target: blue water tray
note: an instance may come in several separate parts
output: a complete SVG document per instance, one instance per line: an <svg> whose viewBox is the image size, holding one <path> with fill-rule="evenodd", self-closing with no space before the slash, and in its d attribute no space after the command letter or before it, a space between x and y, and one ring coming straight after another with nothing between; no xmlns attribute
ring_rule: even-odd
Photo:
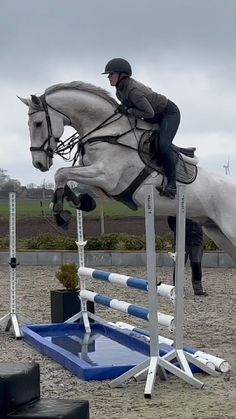
<svg viewBox="0 0 236 419"><path fill-rule="evenodd" d="M44 355L54 360L61 365L80 378L87 381L92 380L98 380L113 379L121 375L130 369L139 364L149 357L150 350L150 346L146 338L131 331L119 329L113 326L104 325L96 323L91 323L91 334L86 334L82 323L58 323L56 324L41 324L23 326L23 340L31 345ZM173 349L170 345L160 344L160 356L164 355ZM193 372L199 372L198 368Z"/></svg>

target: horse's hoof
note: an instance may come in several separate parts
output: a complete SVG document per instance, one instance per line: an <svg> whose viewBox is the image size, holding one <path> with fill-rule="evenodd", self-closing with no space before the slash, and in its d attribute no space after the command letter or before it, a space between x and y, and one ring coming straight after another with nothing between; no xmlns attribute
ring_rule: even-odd
<svg viewBox="0 0 236 419"><path fill-rule="evenodd" d="M64 190L64 195L69 203L71 203L73 207L74 207L82 211L89 212L95 209L96 207L96 202L90 195L86 193L78 195L78 196L72 191L68 185L65 185Z"/></svg>
<svg viewBox="0 0 236 419"><path fill-rule="evenodd" d="M57 225L65 230L69 229L68 228L69 223L71 219L72 215L70 212L71 211L64 210L57 214L54 214L54 217Z"/></svg>
<svg viewBox="0 0 236 419"><path fill-rule="evenodd" d="M93 211L96 207L96 202L89 194L85 193L86 194L80 194L79 197L80 204L79 207L80 210L87 212Z"/></svg>
<svg viewBox="0 0 236 419"><path fill-rule="evenodd" d="M76 195L71 189L68 185L65 185L64 190L64 196L69 203L73 205L70 206L76 207L74 208L80 209L80 203L79 196Z"/></svg>
<svg viewBox="0 0 236 419"><path fill-rule="evenodd" d="M58 214L62 212L63 210L63 204L60 202L56 203L53 204L53 203L50 204L52 208L52 210L53 212Z"/></svg>

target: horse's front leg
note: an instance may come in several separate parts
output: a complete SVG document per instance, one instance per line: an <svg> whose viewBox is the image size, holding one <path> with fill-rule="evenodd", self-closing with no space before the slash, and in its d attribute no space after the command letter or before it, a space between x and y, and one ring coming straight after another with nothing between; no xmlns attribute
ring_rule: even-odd
<svg viewBox="0 0 236 419"><path fill-rule="evenodd" d="M92 196L91 197L88 193L84 193L77 195L71 190L67 184L67 182L71 181L75 181L78 183L83 183L89 186L97 186L97 183L101 182L102 178L101 176L104 172L96 166L92 166L86 167L60 168L55 175L55 190L52 205L52 207L57 225L64 228L67 228L71 217L71 213L67 210L63 210L63 204L64 198L69 202L71 206L84 211L89 212L96 208L96 203ZM82 171L83 176L79 176L81 171ZM98 178L100 173L100 179Z"/></svg>
<svg viewBox="0 0 236 419"><path fill-rule="evenodd" d="M66 230L68 229L68 227L70 220L72 216L71 212L63 209L63 203L65 195L64 188L57 188L54 193L52 202L51 207L52 208L55 221L58 226Z"/></svg>
<svg viewBox="0 0 236 419"><path fill-rule="evenodd" d="M63 210L64 192L64 187L59 187L61 188L56 188L53 197L52 204L52 208L54 213L59 213Z"/></svg>
<svg viewBox="0 0 236 419"><path fill-rule="evenodd" d="M105 189L108 185L113 188L114 180L111 174L107 169L105 170L104 164L100 164L96 163L97 164L93 164L86 166L77 166L66 168L66 167L58 169L55 174L55 187L56 189L60 188L64 188L65 184L69 181L74 181L80 184Z"/></svg>

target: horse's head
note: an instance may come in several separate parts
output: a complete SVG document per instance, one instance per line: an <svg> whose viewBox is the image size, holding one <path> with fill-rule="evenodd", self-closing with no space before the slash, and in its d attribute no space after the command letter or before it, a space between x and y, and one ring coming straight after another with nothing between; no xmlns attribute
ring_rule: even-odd
<svg viewBox="0 0 236 419"><path fill-rule="evenodd" d="M32 156L32 160L34 167L35 167L43 172L49 170L53 162L53 157L56 150L57 144L64 131L64 123L63 119L65 115L62 114L49 105L47 103L44 95L40 97L31 94L31 99L19 98L24 104L28 106L29 110L28 114L30 118L28 122L30 134L30 149Z"/></svg>

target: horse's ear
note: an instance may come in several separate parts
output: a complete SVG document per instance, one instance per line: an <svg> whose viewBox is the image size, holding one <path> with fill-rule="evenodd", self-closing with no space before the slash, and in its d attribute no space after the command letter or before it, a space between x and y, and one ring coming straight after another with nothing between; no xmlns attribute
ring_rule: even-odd
<svg viewBox="0 0 236 419"><path fill-rule="evenodd" d="M34 105L39 106L41 105L41 101L40 98L39 98L35 95L31 95L31 99Z"/></svg>
<svg viewBox="0 0 236 419"><path fill-rule="evenodd" d="M24 98L17 96L19 100L20 100L27 106L31 105L30 104L30 99Z"/></svg>

